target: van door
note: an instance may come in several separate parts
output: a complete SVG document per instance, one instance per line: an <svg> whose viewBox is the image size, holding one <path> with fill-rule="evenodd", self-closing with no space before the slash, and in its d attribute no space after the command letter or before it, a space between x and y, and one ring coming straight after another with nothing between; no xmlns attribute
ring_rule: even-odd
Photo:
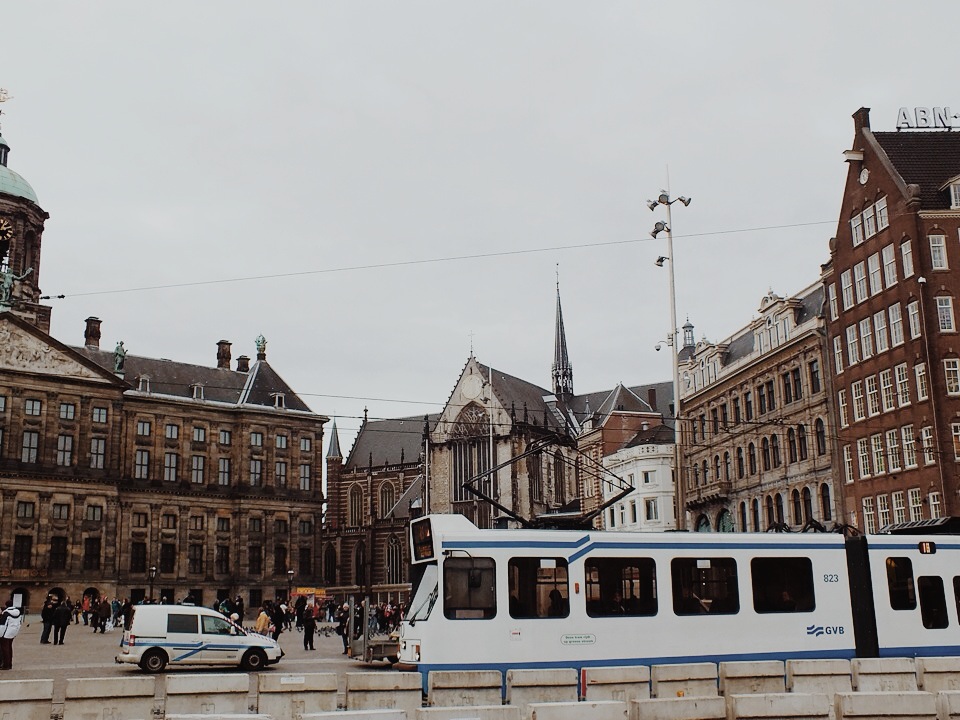
<svg viewBox="0 0 960 720"><path fill-rule="evenodd" d="M166 644L169 650L170 663L196 663L201 660L200 653L202 646L199 633L199 619L197 613L193 612L170 612L166 617Z"/></svg>
<svg viewBox="0 0 960 720"><path fill-rule="evenodd" d="M246 638L237 636L234 626L222 616L204 614L200 616L202 633L203 649L201 656L204 663L215 664L238 664L245 648L244 642Z"/></svg>

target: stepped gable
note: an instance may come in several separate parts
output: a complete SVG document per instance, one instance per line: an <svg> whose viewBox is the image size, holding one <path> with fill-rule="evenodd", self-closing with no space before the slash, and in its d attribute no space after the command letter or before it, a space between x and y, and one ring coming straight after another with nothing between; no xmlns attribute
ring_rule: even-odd
<svg viewBox="0 0 960 720"><path fill-rule="evenodd" d="M950 189L941 189L947 182L960 174L960 132L873 132L872 135L906 185L915 184L920 188L921 208L925 210L950 210Z"/></svg>
<svg viewBox="0 0 960 720"><path fill-rule="evenodd" d="M369 421L364 422L354 442L344 467L347 471L367 468L371 461L378 467L388 465L400 464L402 455L404 464L417 463L423 450L423 438L424 420L422 415L401 418ZM440 414L427 415L430 431L435 430Z"/></svg>

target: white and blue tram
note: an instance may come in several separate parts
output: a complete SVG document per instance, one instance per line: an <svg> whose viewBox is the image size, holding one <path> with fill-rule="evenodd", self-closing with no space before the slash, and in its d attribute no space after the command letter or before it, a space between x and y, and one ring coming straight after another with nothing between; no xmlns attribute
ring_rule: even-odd
<svg viewBox="0 0 960 720"><path fill-rule="evenodd" d="M412 598L400 632L399 661L424 673L443 670L574 667L784 659L955 655L960 649L960 537L940 535L874 535L849 538L834 533L762 534L639 533L559 530L479 530L462 515L430 515L411 522Z"/></svg>

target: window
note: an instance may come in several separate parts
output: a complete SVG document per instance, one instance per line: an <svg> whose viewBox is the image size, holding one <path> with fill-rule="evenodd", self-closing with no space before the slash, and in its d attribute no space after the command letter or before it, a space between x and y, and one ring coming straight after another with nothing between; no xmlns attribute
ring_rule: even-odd
<svg viewBox="0 0 960 720"><path fill-rule="evenodd" d="M955 330L952 297L945 297L941 296L936 298L937 314L940 332L954 332Z"/></svg>
<svg viewBox="0 0 960 720"><path fill-rule="evenodd" d="M941 500L939 492L929 492L928 498L930 505L930 517L933 519L938 518L942 516Z"/></svg>
<svg viewBox="0 0 960 720"><path fill-rule="evenodd" d="M852 237L852 243L854 247L858 246L863 243L864 239L862 215L858 213L857 215L853 217L850 221Z"/></svg>
<svg viewBox="0 0 960 720"><path fill-rule="evenodd" d="M144 420L138 420L137 423L136 432L137 436L149 436L151 432L151 422Z"/></svg>
<svg viewBox="0 0 960 720"><path fill-rule="evenodd" d="M108 412L107 408L103 407L92 407L92 422L102 424L107 422Z"/></svg>
<svg viewBox="0 0 960 720"><path fill-rule="evenodd" d="M825 424L822 418L817 418L815 422L815 438L816 448L818 456L826 455L827 450Z"/></svg>
<svg viewBox="0 0 960 720"><path fill-rule="evenodd" d="M888 308L888 312L890 324L890 337L891 345L895 347L903 344L904 340L904 336L901 307L898 302Z"/></svg>
<svg viewBox="0 0 960 720"><path fill-rule="evenodd" d="M647 558L591 558L585 560L586 606L587 614L592 617L637 616L649 616L656 615L658 608L655 565L654 560Z"/></svg>
<svg viewBox="0 0 960 720"><path fill-rule="evenodd" d="M782 374L781 378L782 384L784 405L793 402L793 398L791 378L789 372Z"/></svg>
<svg viewBox="0 0 960 720"><path fill-rule="evenodd" d="M930 235L928 238L930 243L931 261L931 268L934 270L943 270L948 269L946 250L946 239L944 235Z"/></svg>
<svg viewBox="0 0 960 720"><path fill-rule="evenodd" d="M231 443L231 431L221 429L219 432L219 445L229 446Z"/></svg>
<svg viewBox="0 0 960 720"><path fill-rule="evenodd" d="M24 463L38 463L39 432L35 431L24 431L22 437L21 460Z"/></svg>
<svg viewBox="0 0 960 720"><path fill-rule="evenodd" d="M960 208L960 183L954 183L950 185L951 195L951 209L956 209Z"/></svg>
<svg viewBox="0 0 960 720"><path fill-rule="evenodd" d="M883 435L878 433L871 436L870 440L873 454L873 467L875 475L880 475L886 473L886 468L884 446Z"/></svg>
<svg viewBox="0 0 960 720"><path fill-rule="evenodd" d="M867 533L876 533L876 527L873 498L868 496L863 498L862 503L864 523L864 531Z"/></svg>
<svg viewBox="0 0 960 720"><path fill-rule="evenodd" d="M752 392L748 391L744 393L744 409L746 419L749 423L753 418Z"/></svg>
<svg viewBox="0 0 960 720"><path fill-rule="evenodd" d="M836 374L840 375L843 371L843 353L842 338L838 335L833 338L834 352L835 368Z"/></svg>
<svg viewBox="0 0 960 720"><path fill-rule="evenodd" d="M6 410L6 396L0 395L0 412L5 412Z"/></svg>
<svg viewBox="0 0 960 720"><path fill-rule="evenodd" d="M868 274L870 295L874 296L882 292L883 288L881 266L879 253L874 253L868 257Z"/></svg>
<svg viewBox="0 0 960 720"><path fill-rule="evenodd" d="M310 452L312 445L312 440L310 436L305 436L300 438L300 448L301 452Z"/></svg>
<svg viewBox="0 0 960 720"><path fill-rule="evenodd" d="M249 532L254 533L258 533L262 532L262 518L256 517L252 517L248 519L248 528Z"/></svg>
<svg viewBox="0 0 960 720"><path fill-rule="evenodd" d="M189 518L189 530L203 530L205 525L204 520L204 516L200 515L191 515Z"/></svg>
<svg viewBox="0 0 960 720"><path fill-rule="evenodd" d="M95 437L91 438L90 453L90 468L95 469L104 469L105 449L105 439Z"/></svg>
<svg viewBox="0 0 960 720"><path fill-rule="evenodd" d="M857 381L851 384L851 390L853 405L853 413L854 421L861 421L866 417L863 392L861 381Z"/></svg>
<svg viewBox="0 0 960 720"><path fill-rule="evenodd" d="M130 572L145 573L147 568L147 552L146 543L142 542L131 542L130 568Z"/></svg>
<svg viewBox="0 0 960 720"><path fill-rule="evenodd" d="M173 514L163 514L161 518L161 529L176 529L177 525L177 516Z"/></svg>
<svg viewBox="0 0 960 720"><path fill-rule="evenodd" d="M754 610L758 613L812 612L815 608L814 586L812 564L809 558L787 557L768 558L759 557L751 559L751 575L753 591Z"/></svg>
<svg viewBox="0 0 960 720"><path fill-rule="evenodd" d="M206 428L199 426L194 426L192 430L192 441L199 443L206 443Z"/></svg>
<svg viewBox="0 0 960 720"><path fill-rule="evenodd" d="M914 366L917 386L917 399L920 401L928 399L928 392L927 377L925 363L919 363Z"/></svg>
<svg viewBox="0 0 960 720"><path fill-rule="evenodd" d="M103 511L103 506L97 505L87 505L85 512L85 520L98 522L102 521Z"/></svg>
<svg viewBox="0 0 960 720"><path fill-rule="evenodd" d="M890 606L894 610L915 610L917 605L911 559L904 557L887 557L886 561L887 581Z"/></svg>
<svg viewBox="0 0 960 720"><path fill-rule="evenodd" d="M848 364L851 366L859 362L859 340L856 324L846 327Z"/></svg>
<svg viewBox="0 0 960 720"><path fill-rule="evenodd" d="M906 519L906 510L904 500L904 495L903 491L896 491L891 494L893 511L893 523L903 523Z"/></svg>
<svg viewBox="0 0 960 720"><path fill-rule="evenodd" d="M218 463L218 484L222 486L229 486L231 482L231 462L230 458L219 458Z"/></svg>
<svg viewBox="0 0 960 720"><path fill-rule="evenodd" d="M882 230L889 226L887 203L887 197L882 197L876 201L874 206L876 218L877 230Z"/></svg>
<svg viewBox="0 0 960 720"><path fill-rule="evenodd" d="M62 536L51 537L48 569L53 570L67 570L68 546L67 538Z"/></svg>
<svg viewBox="0 0 960 720"><path fill-rule="evenodd" d="M191 481L196 484L200 484L204 483L205 457L201 455L193 455L191 458Z"/></svg>
<svg viewBox="0 0 960 720"><path fill-rule="evenodd" d="M217 545L215 549L215 572L218 574L226 574L230 572L230 567L229 546L223 545ZM228 633L230 632L231 628L224 620L224 624ZM211 618L204 617L205 621ZM211 619L217 620L215 617Z"/></svg>
<svg viewBox="0 0 960 720"><path fill-rule="evenodd" d="M565 617L569 614L569 597L567 559L556 557L520 557L510 559L508 566L508 592L510 599L509 615L514 618L532 618Z"/></svg>
<svg viewBox="0 0 960 720"><path fill-rule="evenodd" d="M918 576L917 584L921 613L921 620L924 627L930 629L940 629L948 627L948 619L946 599L944 591L943 579L938 576Z"/></svg>
<svg viewBox="0 0 960 720"><path fill-rule="evenodd" d="M101 561L101 539L98 537L89 537L84 539L84 551L82 565L84 570L99 570Z"/></svg>
<svg viewBox="0 0 960 720"><path fill-rule="evenodd" d="M868 317L861 320L859 324L862 355L863 360L873 356L873 345L872 338L873 338L871 317Z"/></svg>
<svg viewBox="0 0 960 720"><path fill-rule="evenodd" d="M919 301L913 301L907 305L909 327L911 339L915 339L921 337L921 328L919 312Z"/></svg>
<svg viewBox="0 0 960 720"><path fill-rule="evenodd" d="M24 414L28 416L40 416L42 411L42 404L40 400L34 399L27 399L24 403Z"/></svg>
<svg viewBox="0 0 960 720"><path fill-rule="evenodd" d="M896 380L897 396L898 405L902 407L910 404L909 374L906 363L901 363L894 368Z"/></svg>
<svg viewBox="0 0 960 720"><path fill-rule="evenodd" d="M947 359L943 361L944 365L946 388L948 395L956 395L960 394L960 360L954 358L952 359Z"/></svg>
<svg viewBox="0 0 960 720"><path fill-rule="evenodd" d="M911 240L907 240L902 242L900 247L903 267L903 274L904 278L911 277L914 273L914 267L913 262Z"/></svg>
<svg viewBox="0 0 960 720"><path fill-rule="evenodd" d="M176 545L172 543L162 543L160 547L160 572L165 573L174 573L176 565Z"/></svg>
<svg viewBox="0 0 960 720"><path fill-rule="evenodd" d="M878 354L885 351L889 348L889 341L887 332L886 311L882 310L874 314L873 319L876 351Z"/></svg>
<svg viewBox="0 0 960 720"><path fill-rule="evenodd" d="M883 371L879 374L881 390L881 398L882 408L884 412L888 412L894 410L896 406L895 399L895 393L893 384L892 371L888 369Z"/></svg>
<svg viewBox="0 0 960 720"><path fill-rule="evenodd" d="M839 318L838 301L836 287L833 283L828 286L828 301L830 313L830 320L835 321Z"/></svg>
<svg viewBox="0 0 960 720"><path fill-rule="evenodd" d="M494 559L487 557L463 557L453 556L444 561L444 587L443 610L446 618L457 620L473 620L494 618L497 612L496 601L496 576ZM567 609L558 607L556 616L567 616Z"/></svg>
<svg viewBox="0 0 960 720"><path fill-rule="evenodd" d="M57 441L57 455L56 464L61 467L69 467L72 463L73 435L59 435Z"/></svg>
<svg viewBox="0 0 960 720"><path fill-rule="evenodd" d="M770 411L775 410L776 406L775 392L774 387L774 382L771 380L766 383L768 399L768 407Z"/></svg>
<svg viewBox="0 0 960 720"><path fill-rule="evenodd" d="M262 574L262 547L258 545L253 545L248 547L248 573L256 575Z"/></svg>
<svg viewBox="0 0 960 720"><path fill-rule="evenodd" d="M878 527L882 529L889 524L890 511L889 508L889 500L886 494L877 495L877 517Z"/></svg>
<svg viewBox="0 0 960 720"><path fill-rule="evenodd" d="M59 418L62 420L75 420L76 405L69 403L61 403L59 409Z"/></svg>
<svg viewBox="0 0 960 720"><path fill-rule="evenodd" d="M281 518L275 520L274 525L274 529L275 533L280 534L287 534L289 530L288 520Z"/></svg>
<svg viewBox="0 0 960 720"><path fill-rule="evenodd" d="M678 615L708 614L736 614L739 610L739 597L736 560L730 558L674 558L671 562L671 571L674 613Z"/></svg>
<svg viewBox="0 0 960 720"><path fill-rule="evenodd" d="M902 445L903 449L904 467L908 469L917 467L918 464L915 446L915 438L913 424L901 427L901 431Z"/></svg>
<svg viewBox="0 0 960 720"><path fill-rule="evenodd" d="M53 519L61 520L65 520L69 519L70 513L70 504L54 503L52 507L52 515Z"/></svg>
<svg viewBox="0 0 960 720"><path fill-rule="evenodd" d="M815 394L821 392L821 381L819 365L819 360L814 359L808 363L808 372L810 383L810 390L811 394Z"/></svg>
<svg viewBox="0 0 960 720"><path fill-rule="evenodd" d="M298 534L306 536L312 535L313 531L313 523L309 520L304 520L302 519L298 521Z"/></svg>
<svg viewBox="0 0 960 720"><path fill-rule="evenodd" d="M893 244L889 244L882 249L882 257L884 277L886 287L889 288L898 282L895 255L895 249Z"/></svg>
<svg viewBox="0 0 960 720"><path fill-rule="evenodd" d="M919 488L911 488L908 492L909 511L910 511L909 517L911 521L923 519L921 494Z"/></svg>
<svg viewBox="0 0 960 720"><path fill-rule="evenodd" d="M863 221L864 235L869 238L876 234L876 225L874 208L872 205L865 208L863 212Z"/></svg>
<svg viewBox="0 0 960 720"><path fill-rule="evenodd" d="M871 476L872 470L870 463L870 453L869 442L867 438L861 438L857 440L857 448L859 471L860 478L866 478Z"/></svg>
<svg viewBox="0 0 960 720"><path fill-rule="evenodd" d="M751 442L748 446L748 466L750 475L755 475L757 472L757 462L756 449L755 444Z"/></svg>
<svg viewBox="0 0 960 720"><path fill-rule="evenodd" d="M251 459L249 469L249 483L251 487L260 487L262 483L262 461L258 459Z"/></svg>
<svg viewBox="0 0 960 720"><path fill-rule="evenodd" d="M251 447L262 447L263 443L263 433L259 432L251 432L250 437L250 443Z"/></svg>
<svg viewBox="0 0 960 720"><path fill-rule="evenodd" d="M279 434L275 436L275 447L278 449L287 449L287 439L288 439L286 435Z"/></svg>
<svg viewBox="0 0 960 720"><path fill-rule="evenodd" d="M789 428L787 433L788 449L788 462L793 463L797 461L798 457L797 448L796 432L793 428Z"/></svg>
<svg viewBox="0 0 960 720"><path fill-rule="evenodd" d="M864 381L866 390L867 404L867 414L872 417L879 414L880 410L879 401L879 394L876 376L871 375L866 377Z"/></svg>
<svg viewBox="0 0 960 720"><path fill-rule="evenodd" d="M173 440L174 439L178 439L179 435L179 426L175 424L165 424L165 438Z"/></svg>
<svg viewBox="0 0 960 720"><path fill-rule="evenodd" d="M203 562L204 548L202 544L190 544L188 547L188 572L194 574L199 574L203 572Z"/></svg>
<svg viewBox="0 0 960 720"><path fill-rule="evenodd" d="M806 435L805 425L799 424L797 427L797 438L799 457L800 460L806 460L808 456L807 436Z"/></svg>
<svg viewBox="0 0 960 720"><path fill-rule="evenodd" d="M147 513L141 512L133 512L132 515L132 527L137 528L146 528L148 524L148 517Z"/></svg>
<svg viewBox="0 0 960 720"><path fill-rule="evenodd" d="M659 504L657 498L649 498L644 500L645 516L645 521L659 521Z"/></svg>
<svg viewBox="0 0 960 720"><path fill-rule="evenodd" d="M17 501L16 514L17 518L33 518L35 515L35 502Z"/></svg>
<svg viewBox="0 0 960 720"><path fill-rule="evenodd" d="M275 483L277 487L286 488L288 483L287 476L287 463L284 461L277 461L275 464Z"/></svg>
<svg viewBox="0 0 960 720"><path fill-rule="evenodd" d="M32 550L33 538L29 535L15 535L14 540L12 567L15 569L28 569L32 567Z"/></svg>
<svg viewBox="0 0 960 720"><path fill-rule="evenodd" d="M178 480L178 472L179 456L175 453L164 453L164 480L172 482Z"/></svg>
<svg viewBox="0 0 960 720"><path fill-rule="evenodd" d="M286 573L287 567L287 546L279 545L274 546L274 560L273 573L276 575L280 575ZM362 545L361 546L361 550L357 552L357 557L363 558ZM362 576L362 573L357 573L358 578Z"/></svg>
<svg viewBox="0 0 960 720"><path fill-rule="evenodd" d="M733 423L736 425L740 424L741 420L742 420L741 413L740 399L738 397L734 397L732 401L733 411Z"/></svg>
<svg viewBox="0 0 960 720"><path fill-rule="evenodd" d="M230 531L230 517L216 517L216 530L220 532Z"/></svg>
<svg viewBox="0 0 960 720"><path fill-rule="evenodd" d="M841 296L843 309L848 310L854 306L853 285L851 270L846 270L841 275Z"/></svg>
<svg viewBox="0 0 960 720"><path fill-rule="evenodd" d="M857 303L865 301L868 296L868 292L866 270L864 262L859 262L854 267L854 279L856 298Z"/></svg>
<svg viewBox="0 0 960 720"><path fill-rule="evenodd" d="M843 461L844 479L846 483L852 483L854 478L853 473L853 467L852 450L850 445L845 445L843 448Z"/></svg>
<svg viewBox="0 0 960 720"><path fill-rule="evenodd" d="M935 464L936 460L934 450L933 431L932 427L928 426L921 429L921 445L925 464L930 465Z"/></svg>

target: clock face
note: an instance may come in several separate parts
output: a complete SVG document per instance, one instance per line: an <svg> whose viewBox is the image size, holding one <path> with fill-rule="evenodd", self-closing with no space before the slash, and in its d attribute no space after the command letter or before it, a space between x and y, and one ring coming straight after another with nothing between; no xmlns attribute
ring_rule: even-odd
<svg viewBox="0 0 960 720"><path fill-rule="evenodd" d="M470 375L464 379L461 388L461 392L464 398L471 400L476 399L481 394L483 383L480 377L476 375Z"/></svg>
<svg viewBox="0 0 960 720"><path fill-rule="evenodd" d="M12 239L14 232L13 226L6 218L0 218L0 241L8 241Z"/></svg>
<svg viewBox="0 0 960 720"><path fill-rule="evenodd" d="M866 184L869 178L869 171L867 168L863 168L860 173L859 180L860 184Z"/></svg>

